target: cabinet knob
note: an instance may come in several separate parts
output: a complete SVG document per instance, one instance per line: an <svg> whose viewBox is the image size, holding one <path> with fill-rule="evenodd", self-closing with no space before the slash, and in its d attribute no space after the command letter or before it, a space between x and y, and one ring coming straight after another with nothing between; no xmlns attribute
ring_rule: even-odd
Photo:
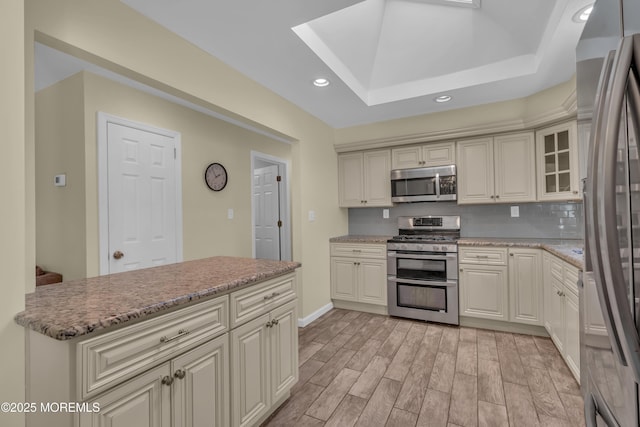
<svg viewBox="0 0 640 427"><path fill-rule="evenodd" d="M498 195L496 195L495 198L497 199L501 196Z"/></svg>
<svg viewBox="0 0 640 427"><path fill-rule="evenodd" d="M182 369L178 369L174 374L174 377L178 379L183 379L186 375L186 371Z"/></svg>
<svg viewBox="0 0 640 427"><path fill-rule="evenodd" d="M512 253L510 253L510 256L512 257L515 255Z"/></svg>
<svg viewBox="0 0 640 427"><path fill-rule="evenodd" d="M174 381L173 377L168 376L164 376L161 381L162 384L165 385L170 386L173 382Z"/></svg>
<svg viewBox="0 0 640 427"><path fill-rule="evenodd" d="M491 195L490 198L493 199L496 197L493 195Z"/></svg>
<svg viewBox="0 0 640 427"><path fill-rule="evenodd" d="M579 191L575 190L574 189L573 194L578 194L578 192Z"/></svg>
<svg viewBox="0 0 640 427"><path fill-rule="evenodd" d="M461 267L460 272L463 272L463 269Z"/></svg>

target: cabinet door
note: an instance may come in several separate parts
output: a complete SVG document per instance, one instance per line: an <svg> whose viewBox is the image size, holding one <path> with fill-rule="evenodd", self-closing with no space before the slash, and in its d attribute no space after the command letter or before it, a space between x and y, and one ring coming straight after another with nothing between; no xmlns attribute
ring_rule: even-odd
<svg viewBox="0 0 640 427"><path fill-rule="evenodd" d="M271 386L271 400L272 404L288 393L290 389L298 380L298 341L297 318L297 299L271 311L271 322L272 326L269 328L270 340Z"/></svg>
<svg viewBox="0 0 640 427"><path fill-rule="evenodd" d="M460 293L460 315L498 320L508 320L508 278L507 267L483 265L460 264L460 273L459 277Z"/></svg>
<svg viewBox="0 0 640 427"><path fill-rule="evenodd" d="M580 199L582 195L579 191L577 145L577 126L575 121L543 129L537 132L536 140L536 147L538 167L538 200L557 200Z"/></svg>
<svg viewBox="0 0 640 427"><path fill-rule="evenodd" d="M173 416L174 422L173 427L197 427L214 426L225 427L229 425L229 391L230 387L229 372L229 335L225 334L203 345L176 358L172 362L172 371L174 376L173 391Z"/></svg>
<svg viewBox="0 0 640 427"><path fill-rule="evenodd" d="M356 286L357 280L357 265L358 259L354 258L340 257L331 257L331 298L345 300L357 301L357 295Z"/></svg>
<svg viewBox="0 0 640 427"><path fill-rule="evenodd" d="M456 164L456 157L455 142L448 142L444 143L438 143L425 145L422 147L423 165L426 166L446 166Z"/></svg>
<svg viewBox="0 0 640 427"><path fill-rule="evenodd" d="M494 137L494 160L496 201L506 203L536 201L535 162L535 142L533 132Z"/></svg>
<svg viewBox="0 0 640 427"><path fill-rule="evenodd" d="M549 298L548 311L544 308L549 317L548 321L550 329L549 333L551 338L561 354L564 354L564 301L562 294L564 288L562 282L552 275L551 276L551 294Z"/></svg>
<svg viewBox="0 0 640 427"><path fill-rule="evenodd" d="M390 150L382 150L378 151L364 152L364 164L363 168L364 190L364 206L392 206L391 197L391 184L390 180L391 164L391 157Z"/></svg>
<svg viewBox="0 0 640 427"><path fill-rule="evenodd" d="M387 285L386 260L380 259L367 259L363 258L358 261L358 301L360 302L381 305L387 305Z"/></svg>
<svg viewBox="0 0 640 427"><path fill-rule="evenodd" d="M268 313L231 331L231 346L232 374L231 378L232 404L231 425L235 427L252 425L267 412L271 405L270 394L269 338L267 323L271 321Z"/></svg>
<svg viewBox="0 0 640 427"><path fill-rule="evenodd" d="M509 249L509 283L510 305L510 321L535 325L543 325L543 296L541 276L542 271L541 262L541 252L537 249Z"/></svg>
<svg viewBox="0 0 640 427"><path fill-rule="evenodd" d="M162 378L171 379L170 363L166 363L151 370L137 376L125 383L105 393L89 402L89 408L98 403L100 408L99 412L94 413L80 412L80 427L125 426L148 427L169 427L171 423L171 387L162 383Z"/></svg>
<svg viewBox="0 0 640 427"><path fill-rule="evenodd" d="M580 376L580 343L579 339L580 335L579 326L579 303L578 296L565 287L563 296L564 302L564 328L565 332L564 343L564 355L568 366L578 381Z"/></svg>
<svg viewBox="0 0 640 427"><path fill-rule="evenodd" d="M400 169L413 168L422 166L422 152L420 146L411 146L407 147L395 148L391 150L392 162L392 169Z"/></svg>
<svg viewBox="0 0 640 427"><path fill-rule="evenodd" d="M492 137L481 139L458 142L457 147L458 204L487 203L494 202L495 198L494 188L493 141Z"/></svg>
<svg viewBox="0 0 640 427"><path fill-rule="evenodd" d="M359 207L363 206L364 198L363 163L363 153L358 153L340 154L338 157L338 172L339 194L339 207Z"/></svg>

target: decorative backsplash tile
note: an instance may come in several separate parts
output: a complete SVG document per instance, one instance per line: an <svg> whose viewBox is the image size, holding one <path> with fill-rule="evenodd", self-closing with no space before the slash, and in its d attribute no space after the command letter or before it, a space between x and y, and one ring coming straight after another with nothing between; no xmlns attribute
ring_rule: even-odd
<svg viewBox="0 0 640 427"><path fill-rule="evenodd" d="M440 202L436 203L420 203L400 204L390 209L389 219L382 219L382 208L349 208L349 234L378 235L397 235L397 217L419 215L461 215L461 236L466 237L501 237L581 239L584 235L584 212L582 203L539 203L480 205L459 205L454 202ZM515 218L510 216L510 206L519 206L519 217Z"/></svg>

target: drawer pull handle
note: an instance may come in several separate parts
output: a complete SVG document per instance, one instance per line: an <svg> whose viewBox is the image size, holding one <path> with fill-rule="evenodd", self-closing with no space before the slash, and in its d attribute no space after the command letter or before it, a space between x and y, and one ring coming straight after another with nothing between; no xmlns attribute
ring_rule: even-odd
<svg viewBox="0 0 640 427"><path fill-rule="evenodd" d="M173 377L168 376L164 376L161 381L162 384L165 385L170 386L173 382L174 381Z"/></svg>
<svg viewBox="0 0 640 427"><path fill-rule="evenodd" d="M278 292L274 292L270 295L268 295L264 296L264 300L269 300L274 298L280 295L280 293Z"/></svg>
<svg viewBox="0 0 640 427"><path fill-rule="evenodd" d="M182 369L178 369L174 374L175 378L179 379L183 379L186 375L186 371Z"/></svg>
<svg viewBox="0 0 640 427"><path fill-rule="evenodd" d="M489 257L488 255L476 255L477 258L486 259L490 258Z"/></svg>
<svg viewBox="0 0 640 427"><path fill-rule="evenodd" d="M191 332L187 329L180 329L177 334L171 337L163 336L160 339L160 343L166 343L172 341L190 333Z"/></svg>

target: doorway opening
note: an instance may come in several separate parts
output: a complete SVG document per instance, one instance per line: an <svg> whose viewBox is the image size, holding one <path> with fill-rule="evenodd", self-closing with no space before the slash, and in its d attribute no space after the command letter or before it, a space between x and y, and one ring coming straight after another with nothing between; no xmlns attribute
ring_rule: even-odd
<svg viewBox="0 0 640 427"><path fill-rule="evenodd" d="M251 150L252 232L252 253L254 258L281 260L291 260L291 223L290 206L289 161Z"/></svg>

